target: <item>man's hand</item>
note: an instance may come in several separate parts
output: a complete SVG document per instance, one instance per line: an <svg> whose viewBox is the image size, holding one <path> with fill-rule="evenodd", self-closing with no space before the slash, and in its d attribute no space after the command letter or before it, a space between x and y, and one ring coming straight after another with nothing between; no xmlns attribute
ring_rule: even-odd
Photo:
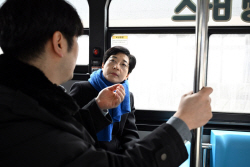
<svg viewBox="0 0 250 167"><path fill-rule="evenodd" d="M98 97L97 95L96 101L101 110L115 108L124 100L125 95L125 91L124 87L120 84L117 84L106 88L99 92Z"/></svg>
<svg viewBox="0 0 250 167"><path fill-rule="evenodd" d="M208 96L212 93L213 89L209 87L205 87L197 93L193 94L190 92L182 96L179 106L178 111L173 115L183 120L186 123L190 130L193 129L200 127L206 124L212 117L211 107L210 102L211 104L211 98Z"/></svg>

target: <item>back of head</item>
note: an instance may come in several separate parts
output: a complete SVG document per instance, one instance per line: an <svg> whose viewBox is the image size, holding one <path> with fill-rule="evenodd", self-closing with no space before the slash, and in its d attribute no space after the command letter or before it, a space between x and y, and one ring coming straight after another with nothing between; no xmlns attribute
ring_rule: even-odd
<svg viewBox="0 0 250 167"><path fill-rule="evenodd" d="M44 47L46 43L52 36L54 32L59 31L63 34L67 41L70 50L73 43L73 36L80 36L83 32L83 26L81 22L80 18L76 11L73 7L63 0L7 0L0 9L0 45L4 53L12 56L19 59L26 61L36 58L44 51Z"/></svg>
<svg viewBox="0 0 250 167"><path fill-rule="evenodd" d="M135 68L136 62L136 58L132 55L131 55L129 50L127 48L120 46L115 46L110 48L104 53L103 60L104 65L108 59L111 55L115 55L119 53L122 53L128 56L129 58L129 68L128 73L131 73L134 68Z"/></svg>

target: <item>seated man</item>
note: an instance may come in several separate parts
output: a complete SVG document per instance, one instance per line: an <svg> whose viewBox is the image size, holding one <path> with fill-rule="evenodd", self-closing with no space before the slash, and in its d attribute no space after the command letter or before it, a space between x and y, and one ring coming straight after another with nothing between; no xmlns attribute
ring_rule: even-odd
<svg viewBox="0 0 250 167"><path fill-rule="evenodd" d="M186 160L188 156L183 140L190 140L190 130L204 125L212 116L210 102L211 88L204 88L196 94L188 93L182 97L177 111L168 123L164 123L147 136L128 149L122 155L95 148L95 142L84 126L73 117L79 112L79 108L75 101L58 86L72 78L78 52L77 37L82 34L83 28L81 21L75 9L63 0L7 0L0 9L0 45L4 53L0 58L0 149L0 165L5 166L44 166L48 167L65 166L76 166L128 167L178 166ZM110 124L111 116L102 114L102 110L118 106L122 102L125 93L121 85L117 84L100 91L98 96L82 109L90 114L99 109L98 121L93 121L93 128L99 130ZM110 99L108 104L104 99Z"/></svg>
<svg viewBox="0 0 250 167"><path fill-rule="evenodd" d="M126 94L122 103L115 108L111 108L107 111L112 117L112 122L106 127L98 132L94 132L94 130L90 133L94 133L92 137L96 140L96 146L112 152L118 153L122 152L131 146L131 143L135 142L139 137L136 126L134 113L135 111L133 94L129 90L129 86L127 78L130 75L136 64L136 60L134 56L130 54L129 50L127 48L120 46L114 46L106 51L103 58L102 68L92 73L89 80L87 81L76 82L71 88L70 95L75 99L77 103L81 108L87 104L93 99L97 97L99 92L105 88L112 85L117 84L122 84ZM90 117L83 117L88 119ZM96 119L95 117L90 120ZM85 119L84 122L88 122ZM90 121L90 126L92 124Z"/></svg>

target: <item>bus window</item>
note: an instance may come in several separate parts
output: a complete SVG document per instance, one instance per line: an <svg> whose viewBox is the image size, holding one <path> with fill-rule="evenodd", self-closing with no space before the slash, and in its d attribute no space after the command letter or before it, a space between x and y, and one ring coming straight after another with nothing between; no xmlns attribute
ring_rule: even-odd
<svg viewBox="0 0 250 167"><path fill-rule="evenodd" d="M79 51L78 56L78 58L76 64L77 65L88 65L89 63L89 36L87 35L83 35L78 38ZM82 20L84 28L89 28L89 6L87 0L65 0L68 2L73 6L75 7L79 15Z"/></svg>
<svg viewBox="0 0 250 167"><path fill-rule="evenodd" d="M212 101L212 107L213 111L223 112L246 113L250 113L250 34L217 34L215 35L211 35L209 41L209 47L208 70L208 86L212 86L214 90L211 95Z"/></svg>
<svg viewBox="0 0 250 167"><path fill-rule="evenodd" d="M1 8L2 4L7 0L0 0L0 6Z"/></svg>
<svg viewBox="0 0 250 167"><path fill-rule="evenodd" d="M80 17L81 18L84 25L84 28L89 28L89 6L87 0L65 0L69 3L73 6L74 6L78 13Z"/></svg>
<svg viewBox="0 0 250 167"><path fill-rule="evenodd" d="M182 27L187 26L195 26L196 22L195 21L196 8L197 0L146 0L112 0L110 5L109 12L109 27L147 27L178 26ZM247 26L250 21L249 13L250 13L248 0L241 0L240 2L237 0L226 0L222 1L218 0L210 0L209 9L209 26Z"/></svg>
<svg viewBox="0 0 250 167"><path fill-rule="evenodd" d="M109 12L109 26L112 27L142 27L153 26L151 27L158 26L176 26L176 23L180 25L185 26L195 26L195 21L191 22L182 22L181 24L177 22L173 22L171 18L175 13L174 12L175 7L181 2L174 0L151 0L147 1L143 0L112 0L110 5ZM195 14L191 11L185 10L184 13L187 14Z"/></svg>
<svg viewBox="0 0 250 167"><path fill-rule="evenodd" d="M183 94L193 90L194 62L195 64L195 34L113 34L111 38L111 46L120 45L126 47L130 50L131 54L135 55L137 62L136 66L129 78L130 89L133 93L135 97L135 106L137 109L156 110L170 110L175 111L177 108L180 101L180 98Z"/></svg>
<svg viewBox="0 0 250 167"><path fill-rule="evenodd" d="M78 38L78 43L79 47L78 56L77 60L76 65L88 65L89 63L89 55L88 57L89 53L89 35L83 35L79 37Z"/></svg>

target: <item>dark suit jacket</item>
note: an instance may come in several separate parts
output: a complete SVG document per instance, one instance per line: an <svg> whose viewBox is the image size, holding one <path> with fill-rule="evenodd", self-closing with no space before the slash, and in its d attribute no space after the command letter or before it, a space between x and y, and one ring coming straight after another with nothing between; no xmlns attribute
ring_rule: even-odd
<svg viewBox="0 0 250 167"><path fill-rule="evenodd" d="M61 166L70 167L162 167L176 167L186 160L188 156L186 149L181 137L175 129L170 125L165 123L141 140L135 143L132 148L128 149L122 154L117 154L101 149L96 148L94 139L90 135L88 130L83 126L72 116L76 116L79 111L77 105L72 98L56 85L52 84L41 71L36 68L15 60L6 60L6 57L0 55L0 154L0 166L9 167L57 167ZM109 116L105 117L96 111L100 110L94 100L83 108L81 113L88 115L96 114L100 117L101 121L91 121L97 126L93 127L98 130L104 128L109 122Z"/></svg>
<svg viewBox="0 0 250 167"><path fill-rule="evenodd" d="M137 128L135 122L135 118L134 114L135 110L134 103L134 98L132 93L130 91L130 100L131 112L123 115L121 117L121 121L119 122L115 122L113 127L112 136L112 140L109 142L97 141L95 133L91 132L89 133L93 134L93 138L96 140L97 146L109 151L120 153L126 149L132 146L134 142L138 139L139 139L139 136L137 132ZM91 101L97 96L99 92L87 81L80 81L82 82L77 82L72 86L70 94L76 101L77 103L80 107L81 108L87 104ZM89 125L86 125L86 122L89 122L90 126L92 124L91 121L86 121L86 119L90 119L85 117L87 116L85 115L80 118L84 119L80 122L82 122L94 132L93 128L89 127ZM95 117L94 118L93 116L91 120L96 119L99 121L102 119L98 120L99 119ZM98 112L100 111L95 111Z"/></svg>
<svg viewBox="0 0 250 167"><path fill-rule="evenodd" d="M7 88L0 85L0 144L0 166L17 167L15 166L36 167L59 167L63 166L68 167L152 167L177 167L187 159L187 152L181 137L173 127L165 123L143 139L135 144L133 148L127 150L122 154L117 154L102 150L94 147L94 141L89 134L88 131L69 115L59 118L52 114L47 110L40 106L37 101L19 91L15 91ZM96 104L92 104L84 111L89 112L97 111Z"/></svg>

